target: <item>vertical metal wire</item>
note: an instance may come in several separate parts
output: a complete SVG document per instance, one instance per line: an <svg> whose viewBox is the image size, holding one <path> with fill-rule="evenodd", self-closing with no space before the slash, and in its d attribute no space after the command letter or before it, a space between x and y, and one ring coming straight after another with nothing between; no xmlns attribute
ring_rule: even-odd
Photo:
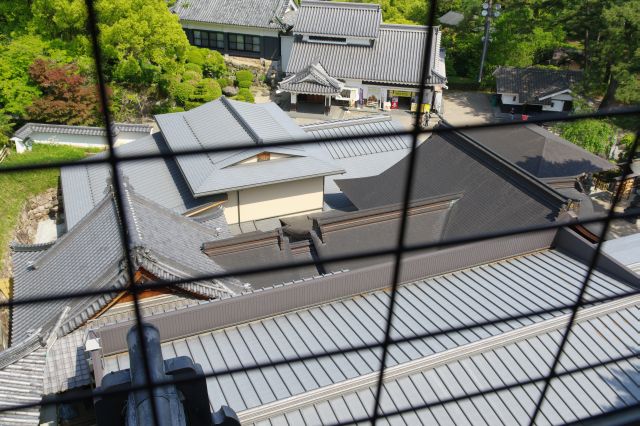
<svg viewBox="0 0 640 426"><path fill-rule="evenodd" d="M139 304L139 296L135 284L135 274L133 270L133 259L130 248L132 243L127 224L129 219L125 209L125 201L123 184L119 172L118 158L115 149L111 117L109 106L106 83L103 71L102 56L99 40L99 30L97 22L97 17L94 5L94 0L85 0L88 18L88 28L90 33L98 83L100 107L102 111L109 152L108 161L110 165L114 200L119 221L118 227L125 260L125 265L129 284L127 290L133 298L138 337L143 356L143 363L145 378L146 392L150 401L153 415L153 424L158 425L159 416L156 402L153 396L154 384L151 379L151 373L147 356L147 346L143 335L142 324L142 316Z"/></svg>
<svg viewBox="0 0 640 426"><path fill-rule="evenodd" d="M427 20L427 31L426 48L421 66L419 90L417 102L418 106L414 123L408 169L403 190L402 214L400 220L393 272L391 281L392 285L383 341L379 372L376 386L373 411L371 421L374 426L381 415L379 406L383 385L386 365L391 337L391 332L402 264L402 257L408 218L408 212L415 173L417 154L417 144L420 133L421 115L422 104L424 103L424 93L426 86L425 82L431 66L430 58L438 53L433 51L434 34L433 29L437 7L437 0L431 0Z"/></svg>
<svg viewBox="0 0 640 426"><path fill-rule="evenodd" d="M624 179L631 174L631 165L637 149L640 136L640 132L636 132L636 136L633 144L628 153L628 156L624 164L623 177L615 193L606 217L603 223L603 228L593 254L590 261L588 270L579 292L575 303L572 308L568 323L563 332L561 340L550 368L549 374L545 379L541 393L536 405L529 424L530 426L534 425L545 399L546 394L553 378L555 376L558 365L574 323L580 306L582 305L584 296L586 294L591 276L597 265L602 246L614 215L614 209L620 200L622 193Z"/></svg>

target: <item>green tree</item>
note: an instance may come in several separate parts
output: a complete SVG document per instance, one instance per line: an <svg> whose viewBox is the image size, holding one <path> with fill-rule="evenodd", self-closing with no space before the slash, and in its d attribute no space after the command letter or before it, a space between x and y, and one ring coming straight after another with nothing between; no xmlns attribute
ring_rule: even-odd
<svg viewBox="0 0 640 426"><path fill-rule="evenodd" d="M0 148L8 144L13 128L13 124L11 120L10 116L0 113Z"/></svg>
<svg viewBox="0 0 640 426"><path fill-rule="evenodd" d="M592 119L584 119L561 125L561 135L566 139L576 144L597 155L606 155L612 143L615 133L613 126L605 121Z"/></svg>

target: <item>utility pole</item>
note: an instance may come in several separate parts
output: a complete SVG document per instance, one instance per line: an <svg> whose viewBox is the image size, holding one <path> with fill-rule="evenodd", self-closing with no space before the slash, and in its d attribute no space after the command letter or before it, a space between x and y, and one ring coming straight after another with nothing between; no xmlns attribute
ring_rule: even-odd
<svg viewBox="0 0 640 426"><path fill-rule="evenodd" d="M501 4L493 4L493 0L489 0L482 4L482 14L485 18L485 22L483 42L483 49L482 53L479 73L478 78L479 84L482 80L483 74L483 70L489 43L490 39L491 25L491 18L500 16Z"/></svg>

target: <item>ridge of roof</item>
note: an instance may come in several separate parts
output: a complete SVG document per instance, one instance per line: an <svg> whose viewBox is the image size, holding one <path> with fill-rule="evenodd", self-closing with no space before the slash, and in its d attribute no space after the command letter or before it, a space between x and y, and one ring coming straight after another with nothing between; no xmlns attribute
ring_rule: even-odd
<svg viewBox="0 0 640 426"><path fill-rule="evenodd" d="M380 23L380 30L388 30L405 31L426 32L431 28L437 32L440 30L440 26L436 25L431 27L423 25L404 24L388 23Z"/></svg>
<svg viewBox="0 0 640 426"><path fill-rule="evenodd" d="M259 145L263 144L264 140L257 134L251 125L236 108L233 104L227 97L223 95L219 98L221 102L231 114L234 118L242 127L255 143Z"/></svg>
<svg viewBox="0 0 640 426"><path fill-rule="evenodd" d="M301 6L310 6L328 8L337 8L360 9L366 9L377 10L381 9L380 5L375 3L362 3L346 2L330 1L308 0L304 0L301 2Z"/></svg>
<svg viewBox="0 0 640 426"><path fill-rule="evenodd" d="M23 139L29 137L32 133L37 131L46 132L53 132L63 134L76 134L85 135L106 136L106 130L104 127L90 126L78 126L43 123L28 122L15 132L13 136ZM148 124L122 123L112 123L111 128L115 137L121 132L146 132L151 133L153 126Z"/></svg>
<svg viewBox="0 0 640 426"><path fill-rule="evenodd" d="M550 186L545 184L534 175L519 167L489 148L464 133L457 131L447 131L443 133L444 138L451 142L457 143L459 138L469 146L473 148L475 152L488 159L498 166L508 171L507 176L517 176L537 190L542 195L548 200L562 203L562 205L566 205L567 199L561 194ZM450 129L454 127L444 119L437 125Z"/></svg>
<svg viewBox="0 0 640 426"><path fill-rule="evenodd" d="M380 114L378 115L360 117L331 121L318 122L300 126L305 132L343 127L381 122L391 121L393 119L388 115Z"/></svg>
<svg viewBox="0 0 640 426"><path fill-rule="evenodd" d="M11 242L9 245L11 249L15 252L36 252L45 251L49 249L56 241L52 241L50 242L44 243L26 244L28 243Z"/></svg>

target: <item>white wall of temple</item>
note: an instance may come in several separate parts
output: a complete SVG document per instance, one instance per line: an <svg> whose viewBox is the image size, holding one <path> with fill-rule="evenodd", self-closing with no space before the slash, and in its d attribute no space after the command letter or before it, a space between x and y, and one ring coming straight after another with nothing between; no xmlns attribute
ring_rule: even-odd
<svg viewBox="0 0 640 426"><path fill-rule="evenodd" d="M59 145L66 145L82 147L107 147L107 140L105 136L72 135L48 132L32 132L28 138L33 143ZM120 132L115 138L115 144L120 145L125 144L149 135L147 132Z"/></svg>
<svg viewBox="0 0 640 426"><path fill-rule="evenodd" d="M288 216L322 211L323 203L324 177L320 177L251 188L238 191L229 192L227 201L224 205L224 212L226 220L230 224L254 220Z"/></svg>

